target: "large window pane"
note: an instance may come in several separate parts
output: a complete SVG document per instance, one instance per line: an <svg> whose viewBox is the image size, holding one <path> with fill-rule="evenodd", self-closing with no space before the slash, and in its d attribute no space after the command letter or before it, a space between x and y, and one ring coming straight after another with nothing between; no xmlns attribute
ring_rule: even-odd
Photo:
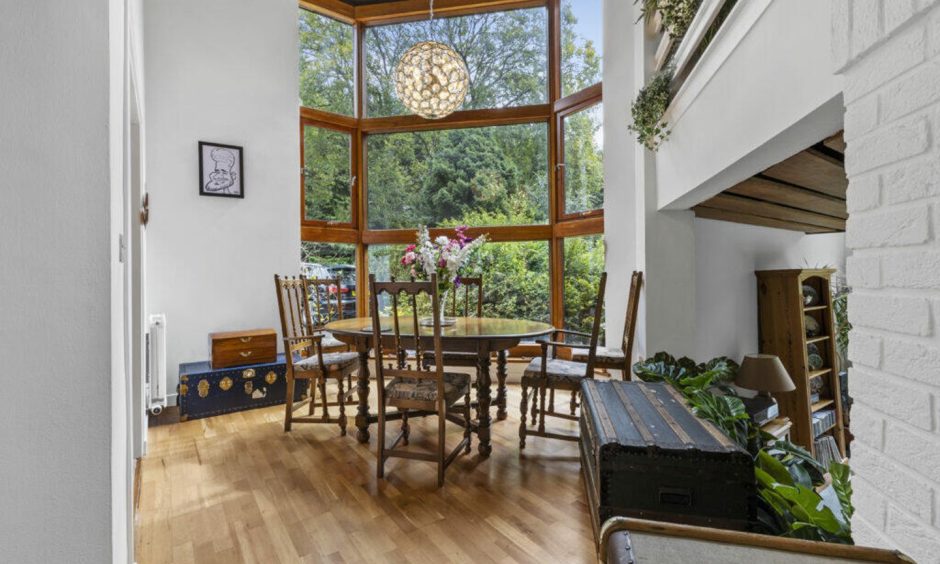
<svg viewBox="0 0 940 564"><path fill-rule="evenodd" d="M591 333L594 316L594 309L600 277L605 268L605 248L602 234L589 236L569 238L564 240L564 323L566 328ZM603 337L603 320L600 331Z"/></svg>
<svg viewBox="0 0 940 564"><path fill-rule="evenodd" d="M603 106L599 104L565 117L563 122L564 134L564 179L565 213L569 214L603 208L604 197L603 188Z"/></svg>
<svg viewBox="0 0 940 564"><path fill-rule="evenodd" d="M484 316L535 320L546 322L550 321L549 262L548 241L533 241L531 242L487 243L480 249L475 267L467 271L467 275L481 275L484 280ZM369 271L380 281L388 281L393 274L398 279L407 279L408 271L399 264L406 245L371 245L368 250ZM387 308L386 300L382 300L380 307Z"/></svg>
<svg viewBox="0 0 940 564"><path fill-rule="evenodd" d="M340 288L328 288L331 293L339 291L344 318L356 317L357 286L356 269L356 246L352 244L302 242L301 253L301 273L308 278L340 278Z"/></svg>
<svg viewBox="0 0 940 564"><path fill-rule="evenodd" d="M449 45L464 57L468 67L471 86L463 109L497 108L547 103L548 49L547 11L543 7L479 14L370 27L366 31L367 114L372 117L409 114L395 96L394 71L403 53L418 41L437 40Z"/></svg>
<svg viewBox="0 0 940 564"><path fill-rule="evenodd" d="M347 223L352 222L352 205L351 138L349 134L313 126L304 126L304 139L305 219Z"/></svg>
<svg viewBox="0 0 940 564"><path fill-rule="evenodd" d="M352 26L301 8L299 13L300 89L300 104L306 107L347 115L353 115L354 107L354 30Z"/></svg>
<svg viewBox="0 0 940 564"><path fill-rule="evenodd" d="M463 224L474 226L543 224L548 221L547 125L533 124L423 132L370 135L367 140L368 226L375 229L414 228L421 224L432 226L453 226Z"/></svg>
<svg viewBox="0 0 940 564"><path fill-rule="evenodd" d="M562 82L562 97L567 96L597 83L601 82L601 62L603 49L602 0L561 0L562 15L561 19L562 45L561 74Z"/></svg>

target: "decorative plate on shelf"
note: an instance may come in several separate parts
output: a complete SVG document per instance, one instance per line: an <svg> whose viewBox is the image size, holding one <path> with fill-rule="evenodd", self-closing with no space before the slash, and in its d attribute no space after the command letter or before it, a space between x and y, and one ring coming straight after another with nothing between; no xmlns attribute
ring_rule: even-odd
<svg viewBox="0 0 940 564"><path fill-rule="evenodd" d="M821 327L818 321L810 315L806 314L804 316L805 321L805 325L806 335L810 337L814 337L819 335L821 331Z"/></svg>
<svg viewBox="0 0 940 564"><path fill-rule="evenodd" d="M808 362L810 370L818 370L822 368L824 364L824 360L820 353L818 346L814 343L810 343L807 348L808 356Z"/></svg>
<svg viewBox="0 0 940 564"><path fill-rule="evenodd" d="M802 289L804 307L808 307L818 305L820 301L819 293L817 291L814 287L803 284Z"/></svg>

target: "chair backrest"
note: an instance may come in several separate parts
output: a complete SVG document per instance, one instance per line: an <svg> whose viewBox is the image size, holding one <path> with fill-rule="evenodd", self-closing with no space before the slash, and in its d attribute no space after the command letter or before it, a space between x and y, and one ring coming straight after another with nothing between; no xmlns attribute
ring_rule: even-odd
<svg viewBox="0 0 940 564"><path fill-rule="evenodd" d="M627 306L625 324L622 343L622 348L625 358L626 367L625 370L629 371L631 363L632 352L634 345L635 335L641 288L643 280L643 273L640 271L634 271L631 278L631 282Z"/></svg>
<svg viewBox="0 0 940 564"><path fill-rule="evenodd" d="M310 329L310 333L322 330L324 326L332 321L342 319L343 315L341 297L341 279L337 278L326 279L308 278L306 282L306 288L313 325Z"/></svg>
<svg viewBox="0 0 940 564"><path fill-rule="evenodd" d="M309 297L307 293L307 282L302 276L295 277L274 275L275 285L283 338L295 338L310 335L309 328L313 327L309 306ZM293 343L285 349L285 354L289 356L294 352L298 352L303 358L313 354L313 340Z"/></svg>
<svg viewBox="0 0 940 564"><path fill-rule="evenodd" d="M471 296L476 294L476 302L475 307L476 317L482 317L483 295L483 282L482 277L460 277L460 287L453 289L452 296L450 314L455 317L459 315L464 317L468 317L472 316L471 309ZM462 309L458 310L458 304L462 301ZM463 295L463 300L458 299L458 294Z"/></svg>
<svg viewBox="0 0 940 564"><path fill-rule="evenodd" d="M396 282L377 282L374 274L370 274L369 286L374 348L376 361L376 380L380 405L384 400L385 379L398 377L424 379L433 378L437 380L439 402L442 406L444 401L443 378L443 356L441 344L441 329L439 316L432 314L433 324L433 347L435 355L435 365L424 368L421 360L427 351L426 346L419 337L421 333L421 324L419 317L418 296L423 293L431 299L431 312L439 311L439 298L436 275L432 275L430 282ZM391 298L391 316L387 321L391 323L391 327L383 328L379 300L381 294L388 294ZM414 348L416 361L414 371L403 363L400 352L407 348ZM383 366L383 359L386 352L399 360L396 365ZM390 332L392 337L391 346L386 346L382 338L388 339ZM407 310L401 313L399 306L403 299ZM403 334L403 326L408 329L408 333Z"/></svg>
<svg viewBox="0 0 940 564"><path fill-rule="evenodd" d="M601 323L603 316L603 312L607 273L603 272L600 277L597 294L594 307L594 316L591 335L586 373L588 377L592 377L594 372L595 361Z"/></svg>

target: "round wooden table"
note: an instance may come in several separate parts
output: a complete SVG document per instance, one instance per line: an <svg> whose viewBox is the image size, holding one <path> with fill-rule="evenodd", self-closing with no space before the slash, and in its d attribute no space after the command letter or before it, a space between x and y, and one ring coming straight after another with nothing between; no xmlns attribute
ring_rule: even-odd
<svg viewBox="0 0 940 564"><path fill-rule="evenodd" d="M479 375L476 384L478 407L478 421L475 427L479 440L479 451L482 456L488 456L492 450L490 433L491 421L489 410L491 403L491 383L490 366L492 353L497 353L497 419L506 419L506 351L523 341L547 335L554 329L546 323L532 321L497 318L459 317L454 326L442 327L442 347L444 351L474 353L478 356ZM372 321L370 316L333 321L324 328L337 339L356 348L360 363L357 390L359 403L356 418L357 438L361 444L370 441L369 425L377 420L377 416L369 413L369 354L373 347ZM420 327L419 332L424 348L433 350L433 327ZM402 323L401 336L413 336L409 323ZM388 342L383 342L383 346L389 347L394 346L392 333L388 330ZM391 318L382 322L383 329L391 327Z"/></svg>

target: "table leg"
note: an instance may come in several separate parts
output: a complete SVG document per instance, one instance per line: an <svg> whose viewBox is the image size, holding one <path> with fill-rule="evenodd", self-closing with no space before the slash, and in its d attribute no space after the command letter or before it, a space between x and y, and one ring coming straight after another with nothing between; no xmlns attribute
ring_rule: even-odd
<svg viewBox="0 0 940 564"><path fill-rule="evenodd" d="M359 351L359 370L357 382L358 404L356 420L357 434L357 440L361 443L368 443L370 438L369 427L369 349Z"/></svg>
<svg viewBox="0 0 940 564"><path fill-rule="evenodd" d="M491 441L491 419L490 415L491 393L490 356L489 351L480 353L478 361L479 365L479 374L477 382L477 394L479 406L478 428L479 448L479 452L481 456L485 457L489 456L492 450Z"/></svg>
<svg viewBox="0 0 940 564"><path fill-rule="evenodd" d="M497 421L505 420L508 416L506 406L507 402L506 397L507 392L506 385L506 380L508 375L507 368L507 352L504 350L500 350L497 356L497 376L498 384L496 400L497 406Z"/></svg>

